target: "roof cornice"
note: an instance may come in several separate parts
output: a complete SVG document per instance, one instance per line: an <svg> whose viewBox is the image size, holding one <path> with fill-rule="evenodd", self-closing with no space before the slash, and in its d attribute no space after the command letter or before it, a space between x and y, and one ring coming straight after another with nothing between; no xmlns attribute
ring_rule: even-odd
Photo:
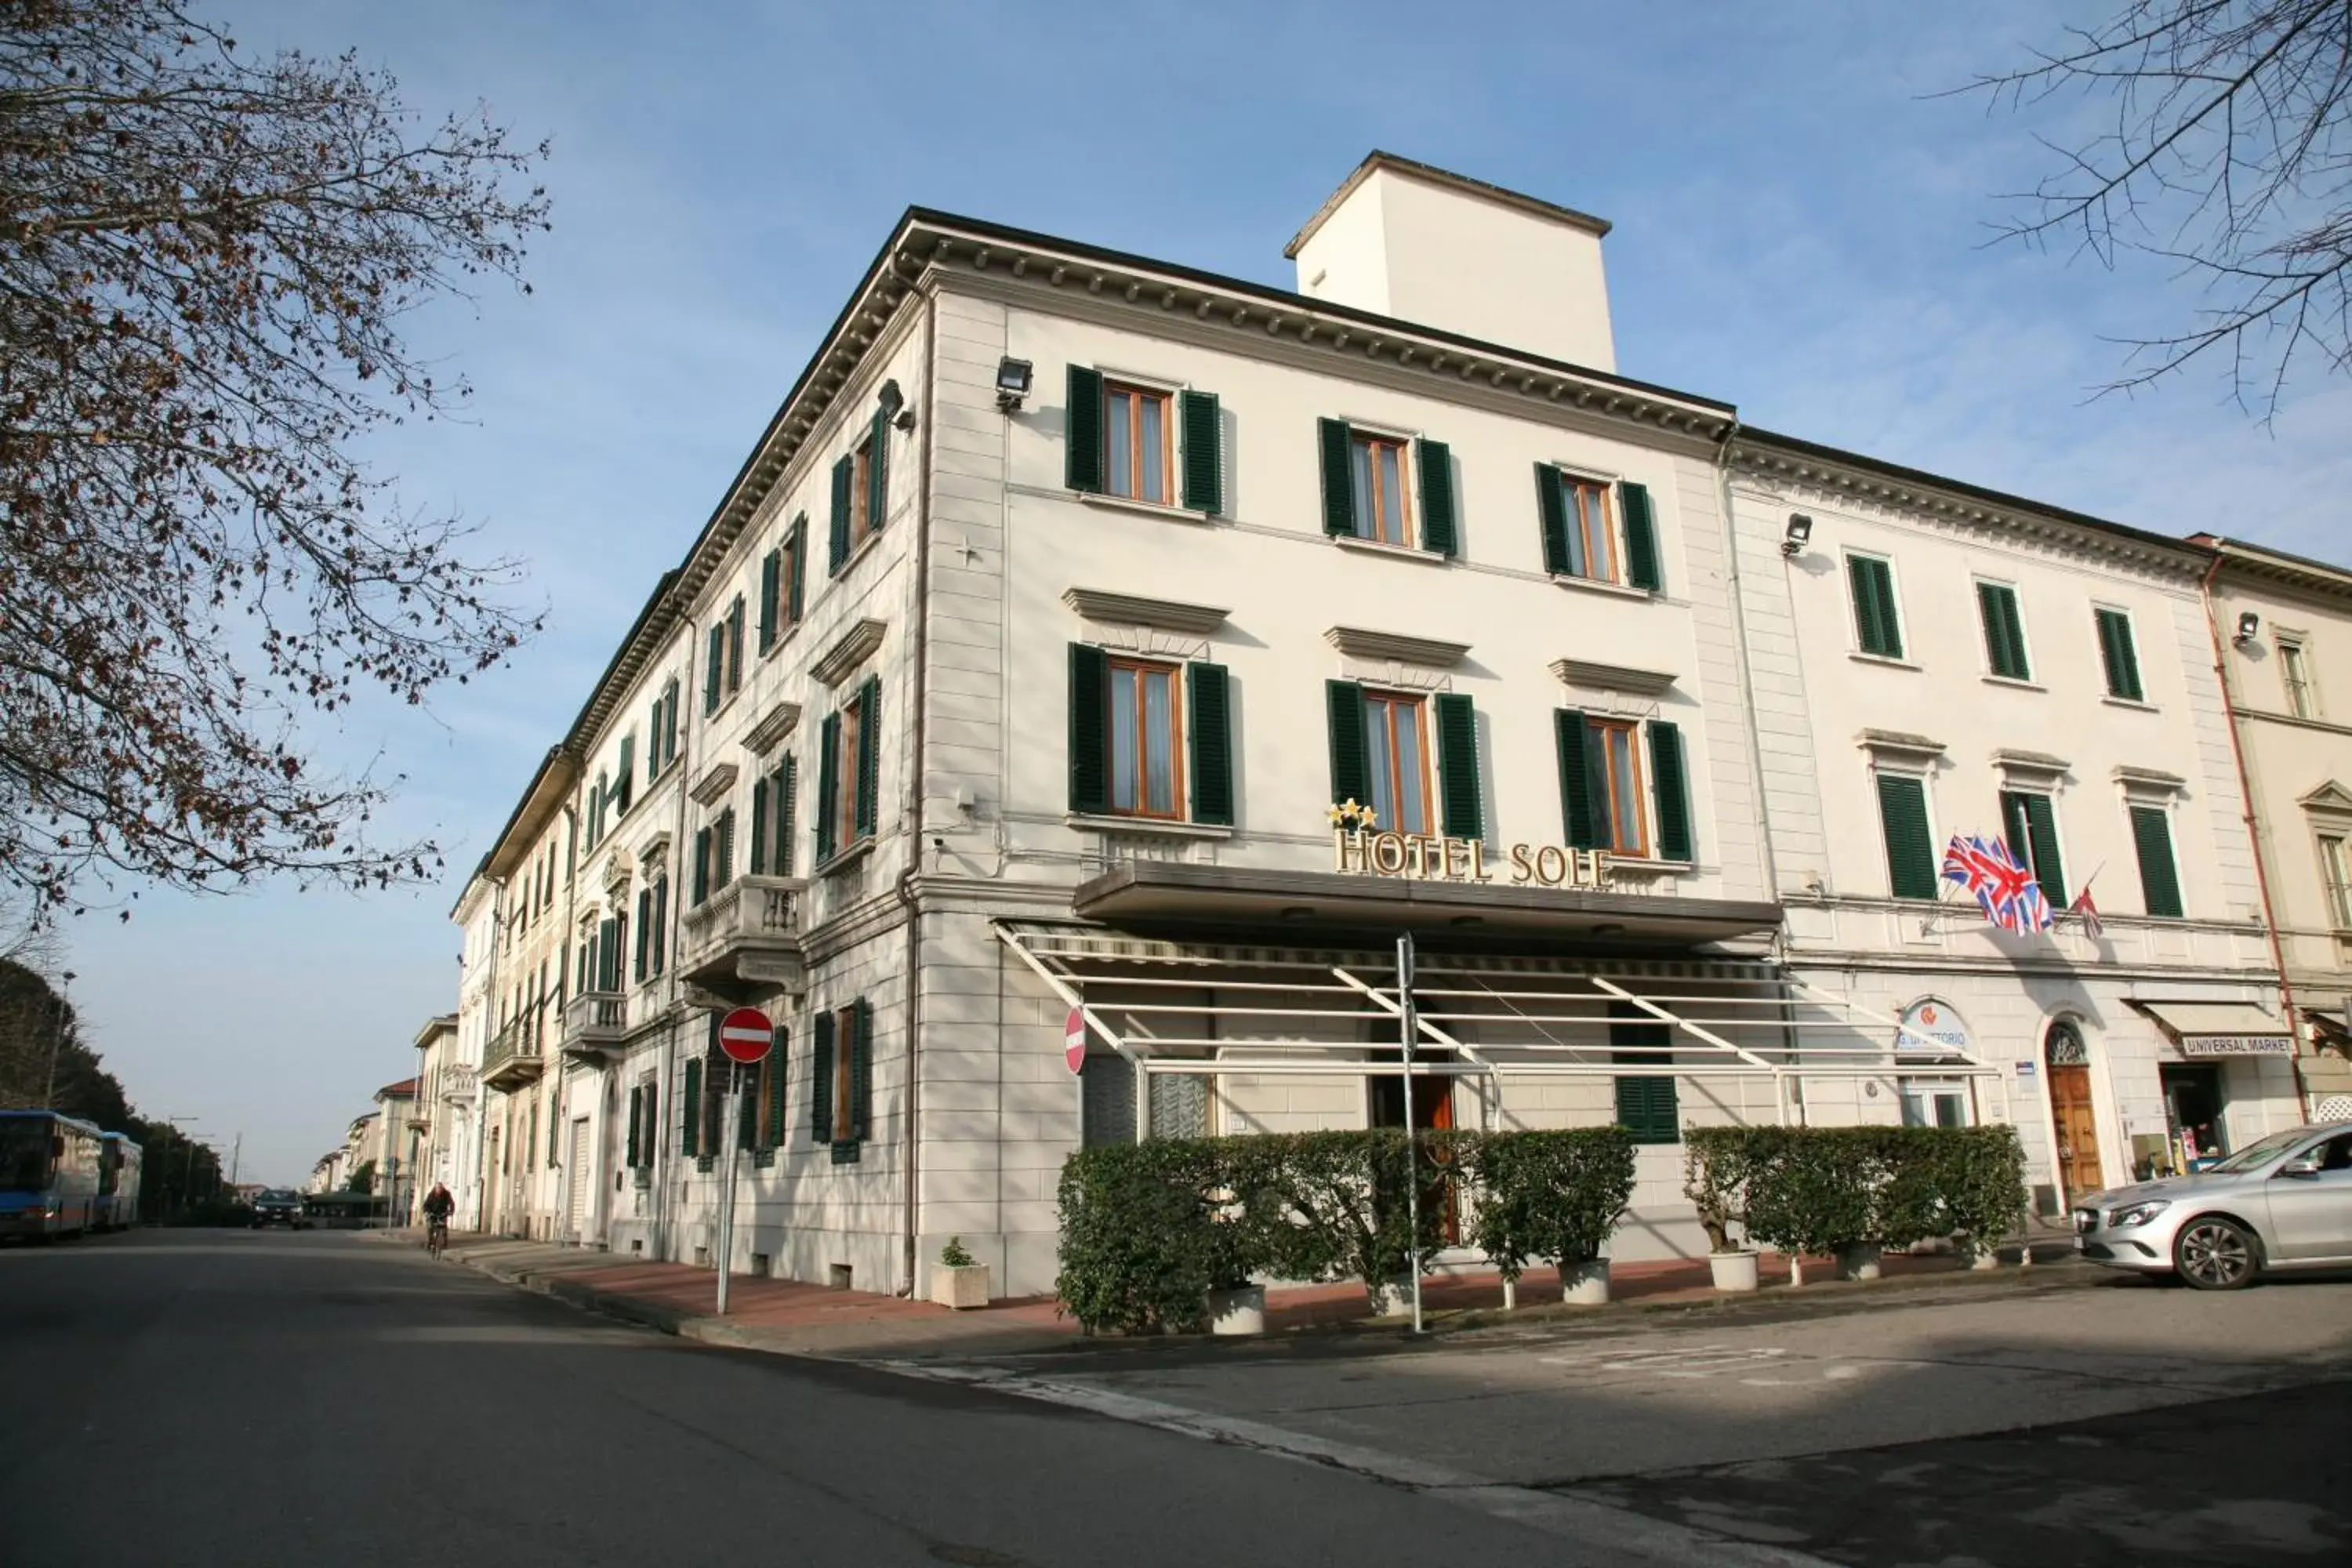
<svg viewBox="0 0 2352 1568"><path fill-rule="evenodd" d="M2242 574L2284 584L2324 595L2352 596L2352 570L2245 542L2200 533L2191 539L2221 556L2224 574Z"/></svg>
<svg viewBox="0 0 2352 1568"><path fill-rule="evenodd" d="M1283 255L1294 258L1340 205L1374 173L1384 170L1574 227L1598 237L1605 237L1612 226L1608 220L1400 155L1375 150L1364 159L1285 247Z"/></svg>
<svg viewBox="0 0 2352 1568"><path fill-rule="evenodd" d="M2177 574L2195 575L2213 558L2205 546L1803 440L1743 426L1728 447L1732 468L1752 475L1800 483L1859 500L1906 509L1958 525L1996 530L2048 543L2057 543Z"/></svg>

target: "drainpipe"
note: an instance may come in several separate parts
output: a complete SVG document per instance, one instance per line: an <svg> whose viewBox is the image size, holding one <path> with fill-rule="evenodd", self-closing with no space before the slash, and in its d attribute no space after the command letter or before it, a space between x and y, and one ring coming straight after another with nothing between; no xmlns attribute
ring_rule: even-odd
<svg viewBox="0 0 2352 1568"><path fill-rule="evenodd" d="M676 816L667 872L670 881L662 982L671 996L665 1008L670 1018L662 1037L652 1140L656 1187L653 1195L654 1226L652 1255L656 1260L668 1260L672 1234L670 1206L674 1192L667 1128L682 1108L671 1105L671 1085L677 1066L677 1038L686 1010L680 1004L681 986L677 975L687 885L684 875L689 782L695 742L700 731L698 724L681 724L680 755L676 763ZM681 614L688 660L681 687L682 698L697 689L693 661L697 641L692 622Z"/></svg>
<svg viewBox="0 0 2352 1568"><path fill-rule="evenodd" d="M920 905L911 887L919 871L924 842L925 679L927 648L929 534L931 525L931 432L935 426L940 395L936 355L937 298L927 299L924 334L927 401L919 418L918 511L916 519L910 693L908 702L911 725L908 764L909 805L908 862L896 881L896 893L907 915L908 945L905 983L906 1076L904 1092L904 1276L906 1295L911 1300L918 1295L919 1166L919 981L922 942Z"/></svg>
<svg viewBox="0 0 2352 1568"><path fill-rule="evenodd" d="M2276 973L2291 1044L2289 1062L2295 1097L2298 1123L2310 1112L2307 1090L2300 1062L2302 1036L2268 879L2264 845L2254 807L2250 771L2241 734L2240 721L2226 668L2225 647L2216 614L2212 588L2225 560L2217 548L2200 582L2200 596L2207 622L2216 679L2221 693L2242 798L2242 814L2253 859L2267 941Z"/></svg>
<svg viewBox="0 0 2352 1568"><path fill-rule="evenodd" d="M484 989L488 1035L479 1042L483 1056L498 1031L499 1002L499 963L504 923L504 899L507 884L503 879L492 879L493 902L488 972ZM487 1164L488 1089L481 1068L478 1064L476 1091L479 1121L477 1128L476 1152L475 1218L477 1233L488 1234L489 1205L487 1200L492 1173Z"/></svg>

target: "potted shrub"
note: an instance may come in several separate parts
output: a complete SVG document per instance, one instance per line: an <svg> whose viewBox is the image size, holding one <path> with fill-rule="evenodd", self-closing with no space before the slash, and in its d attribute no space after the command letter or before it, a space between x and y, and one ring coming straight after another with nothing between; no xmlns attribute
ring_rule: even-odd
<svg viewBox="0 0 2352 1568"><path fill-rule="evenodd" d="M1728 1292L1755 1291L1759 1287L1758 1253L1747 1244L1748 1181L1755 1159L1753 1130L1735 1127L1685 1129L1685 1195L1692 1201L1709 1242L1709 1264L1715 1289ZM1737 1225L1743 1234L1736 1240L1731 1232Z"/></svg>
<svg viewBox="0 0 2352 1568"><path fill-rule="evenodd" d="M1969 1257L1972 1268L1990 1268L1998 1264L1994 1249L2002 1237L2023 1231L2030 1210L2024 1173L2024 1152L2013 1126L1987 1126L1947 1131L1937 1166L1938 1185L1950 1234Z"/></svg>
<svg viewBox="0 0 2352 1568"><path fill-rule="evenodd" d="M1247 1204L1242 1204L1237 1211L1219 1215L1203 1234L1211 1284L1205 1297L1204 1312L1212 1335L1234 1336L1263 1334L1265 1331L1265 1288L1249 1278L1255 1251Z"/></svg>
<svg viewBox="0 0 2352 1568"><path fill-rule="evenodd" d="M1748 1197L1749 1236L1783 1252L1791 1261L1791 1285L1803 1285L1803 1258L1825 1254L1842 1258L1872 1242L1880 1163L1873 1141L1881 1130L1869 1128L1810 1129L1758 1129L1759 1155L1749 1176Z"/></svg>
<svg viewBox="0 0 2352 1568"><path fill-rule="evenodd" d="M952 1237L941 1250L939 1261L930 1274L931 1299L934 1302L958 1310L986 1307L990 1299L988 1266L977 1262L957 1237Z"/></svg>
<svg viewBox="0 0 2352 1568"><path fill-rule="evenodd" d="M1514 1286L1528 1259L1550 1260L1559 1268L1565 1302L1596 1306L1609 1300L1609 1265L1602 1250L1622 1216L1634 1183L1634 1149L1629 1131L1614 1127L1488 1133L1470 1146L1479 1196L1469 1237Z"/></svg>

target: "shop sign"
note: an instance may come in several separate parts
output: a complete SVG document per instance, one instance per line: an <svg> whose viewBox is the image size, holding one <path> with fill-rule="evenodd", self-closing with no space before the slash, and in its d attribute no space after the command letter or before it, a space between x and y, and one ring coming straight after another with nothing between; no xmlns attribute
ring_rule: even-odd
<svg viewBox="0 0 2352 1568"><path fill-rule="evenodd" d="M1962 1017L1946 1004L1931 997L1912 1004L1899 1015L1898 1021L1902 1027L1895 1040L1898 1050L1928 1050L1967 1055L1972 1053L1973 1038Z"/></svg>
<svg viewBox="0 0 2352 1568"><path fill-rule="evenodd" d="M2183 1035L2179 1040L2182 1055L2189 1058L2219 1058L2245 1056L2292 1055L2292 1039L2287 1035Z"/></svg>
<svg viewBox="0 0 2352 1568"><path fill-rule="evenodd" d="M1349 804L1331 810L1335 871L1429 880L1605 889L1616 887L1609 852L1544 844L1514 843L1504 848L1502 860L1489 863L1486 846L1480 841L1380 830L1371 825L1370 809Z"/></svg>

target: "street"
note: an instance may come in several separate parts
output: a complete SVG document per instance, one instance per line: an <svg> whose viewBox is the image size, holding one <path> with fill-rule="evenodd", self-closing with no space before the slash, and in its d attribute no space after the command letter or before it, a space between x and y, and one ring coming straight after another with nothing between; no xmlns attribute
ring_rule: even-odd
<svg viewBox="0 0 2352 1568"><path fill-rule="evenodd" d="M2352 1283L2309 1280L2219 1298L2116 1280L1960 1303L1544 1329L1402 1353L1334 1344L1102 1349L897 1372L698 1346L589 1316L394 1244L342 1233L154 1232L0 1253L0 1357L18 1437L0 1488L11 1562L146 1561L177 1564L795 1563L976 1564L1455 1563L1494 1553L1541 1563L2308 1563L2342 1562L2352 1537Z"/></svg>

